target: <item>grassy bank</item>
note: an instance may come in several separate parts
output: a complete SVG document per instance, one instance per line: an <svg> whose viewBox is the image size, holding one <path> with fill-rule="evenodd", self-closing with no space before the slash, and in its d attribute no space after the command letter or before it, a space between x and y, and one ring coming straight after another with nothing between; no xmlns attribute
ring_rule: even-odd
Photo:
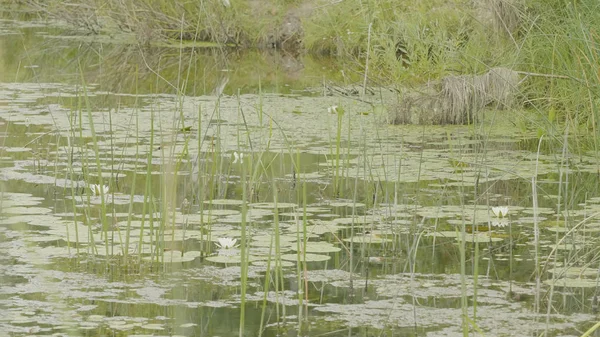
<svg viewBox="0 0 600 337"><path fill-rule="evenodd" d="M349 74L361 74L369 84L417 88L430 81L463 74L482 74L494 67L501 66L520 72L522 79L519 89L519 104L538 113L542 123L567 122L593 130L597 129L598 92L597 32L600 24L598 4L590 0L567 3L562 1L516 0L442 1L432 0L417 2L382 0L365 2L347 1L332 2L315 0L218 1L179 2L156 0L142 0L131 2L108 0L83 0L67 4L60 1L46 1L28 0L27 4L45 16L60 19L94 34L122 32L135 35L139 43L155 43L159 41L200 41L240 48L275 48L293 52L335 56Z"/></svg>

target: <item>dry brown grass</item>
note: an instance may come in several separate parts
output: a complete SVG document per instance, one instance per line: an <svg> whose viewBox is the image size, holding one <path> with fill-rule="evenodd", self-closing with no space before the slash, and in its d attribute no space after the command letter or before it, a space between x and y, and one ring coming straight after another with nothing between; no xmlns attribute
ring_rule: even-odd
<svg viewBox="0 0 600 337"><path fill-rule="evenodd" d="M468 124L474 122L485 106L492 105L497 109L503 109L513 106L520 80L519 74L515 71L505 68L492 68L487 73L480 75L470 75L448 76L444 78L438 83L429 84L418 92L404 94L399 103L392 108L390 122L396 124L418 123L423 124Z"/></svg>

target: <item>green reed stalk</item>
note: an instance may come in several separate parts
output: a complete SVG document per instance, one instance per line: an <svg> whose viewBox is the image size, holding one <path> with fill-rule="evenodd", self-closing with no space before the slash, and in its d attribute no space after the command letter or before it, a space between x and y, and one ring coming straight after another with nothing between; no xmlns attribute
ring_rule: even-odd
<svg viewBox="0 0 600 337"><path fill-rule="evenodd" d="M306 184L302 181L302 189L297 188L297 196L298 204L301 200L303 210L302 221L302 227L300 227L300 222L297 215L295 216L296 224L296 240L297 260L296 271L298 288L297 286L298 309L298 330L301 334L303 330L303 321L306 321L307 317L308 293L307 285L303 283L303 278L306 283L307 281L307 274L306 253L305 246L306 248L307 228L307 214L306 209L307 205L306 192ZM302 174L300 171L300 152L296 150L296 160L293 167L297 174L296 179L296 185L302 178ZM303 293L306 299L306 302L303 306Z"/></svg>
<svg viewBox="0 0 600 337"><path fill-rule="evenodd" d="M589 329L583 334L582 333L581 337L587 337L592 336L592 335L596 330L600 328L600 322L597 322L596 324Z"/></svg>
<svg viewBox="0 0 600 337"><path fill-rule="evenodd" d="M79 135L80 145L82 156L81 160L82 164L82 169L84 172L85 181L89 182L90 179L89 174L89 163L88 152L84 141L83 132L83 110L81 106L81 99L78 99L78 107L79 129ZM91 254L97 254L97 248L92 227L90 211L90 207L85 207L84 212L88 231L88 237L90 244ZM90 193L91 193L88 182L88 186L85 187L86 196L87 200L87 205L90 206Z"/></svg>
<svg viewBox="0 0 600 337"><path fill-rule="evenodd" d="M95 154L95 161L100 188L101 206L101 217L102 229L104 236L106 256L110 256L109 255L108 226L106 218L106 210L105 195L103 185L102 167L100 163L98 142L93 120L92 111L87 92L87 87L83 73L83 68L79 62L79 69L81 78L84 97L84 101L86 106L88 120L92 137L93 146Z"/></svg>
<svg viewBox="0 0 600 337"><path fill-rule="evenodd" d="M197 134L196 133L198 151L195 164L197 168L197 183L196 183L198 190L196 191L197 199L199 205L200 219L200 225L204 224L204 181L202 169L203 167L201 158L203 141L202 136L202 107L201 104L198 108L198 112L197 117L198 121Z"/></svg>
<svg viewBox="0 0 600 337"><path fill-rule="evenodd" d="M539 140L536 161L536 167L535 172L532 178L532 198L534 229L535 263L535 269L536 285L534 309L535 313L539 313L540 296L541 284L541 278L539 252L539 223L538 214L537 183L537 177L538 169L539 157L543 136ZM537 320L537 314L536 317Z"/></svg>
<svg viewBox="0 0 600 337"><path fill-rule="evenodd" d="M307 207L307 187L306 182L302 176L302 189L303 211L303 227L302 234L303 232L302 243L302 263L304 283L303 285L304 297L305 302L304 305L304 321L308 323L308 306L309 302L308 293L309 290L308 285L308 271L306 257L306 250L305 248L308 242L307 227L308 222L306 209ZM300 162L298 157L298 163Z"/></svg>
<svg viewBox="0 0 600 337"><path fill-rule="evenodd" d="M124 260L128 265L128 260L130 245L131 222L132 220L134 211L133 211L135 191L136 180L139 155L139 114L135 114L136 140L136 145L135 143L136 150L133 173L131 190L130 193L130 201L128 211L125 240L125 248L123 252ZM140 237L140 241L144 241L142 237ZM141 251L138 253L141 255Z"/></svg>
<svg viewBox="0 0 600 337"><path fill-rule="evenodd" d="M479 230L475 220L476 214L476 206L473 209L473 220L471 224L473 237L474 241L474 255L472 264L473 268L473 313L472 324L477 324L477 307L478 287L479 265ZM478 187L476 182L473 187L473 200L478 200ZM491 247L491 235L490 237L489 247ZM461 143L458 148L462 149Z"/></svg>
<svg viewBox="0 0 600 337"><path fill-rule="evenodd" d="M508 224L509 228L509 277L509 295L513 294L512 293L513 273L513 248L512 225L510 219L509 220Z"/></svg>
<svg viewBox="0 0 600 337"><path fill-rule="evenodd" d="M143 251L145 222L146 216L148 216L151 224L153 223L154 214L152 204L152 164L154 141L154 113L153 109L150 113L150 138L148 146L146 177L145 184L144 199L142 207L142 216L139 235L140 239L138 246L138 262L141 270L141 264Z"/></svg>
<svg viewBox="0 0 600 337"><path fill-rule="evenodd" d="M565 175L564 172L569 172L568 163L569 161L567 157L568 155L568 128L565 128L561 160L559 167L559 174L557 202L557 213L556 218L557 224L560 219L561 214L564 214L564 227L566 231L568 227L568 214L566 204L563 203L563 200L567 200L568 192L568 175ZM546 314L546 332L549 328L551 311L553 307L552 304L554 292L554 282L557 276L557 273L552 273L552 280L547 297L548 301L547 304L548 308ZM559 232L555 231L555 247L558 247L559 237ZM557 265L557 256L553 255L552 265ZM563 194L563 179L565 179L564 190L564 197ZM564 261L564 266L567 266L567 261ZM545 266L550 265L546 261ZM560 210L564 208L564 213Z"/></svg>
<svg viewBox="0 0 600 337"><path fill-rule="evenodd" d="M75 187L73 183L75 180L75 174L73 164L73 160L75 144L73 144L75 137L75 129L73 125L74 114L72 110L69 117L69 130L70 134L67 138L69 153L67 153L68 159L68 164L69 175L71 183L71 187L70 189L72 202L73 216L73 221L75 232L75 243L76 257L79 261L79 232L78 228L79 226L77 221L78 215L76 206ZM67 245L70 255L70 244L71 240L67 225ZM88 190L87 185L85 188Z"/></svg>
<svg viewBox="0 0 600 337"><path fill-rule="evenodd" d="M181 111L179 118L182 119L181 123L175 125L175 130L171 142L176 145L176 143L179 126L181 124L181 130L185 135L183 148L181 154L176 154L175 151L176 147L174 145L171 149L169 162L172 162L173 158L176 158L174 169L175 170L168 175L164 174L165 184L165 196L163 199L170 201L171 220L168 223L171 229L171 244L175 243L175 233L176 217L177 213L175 203L177 199L177 191L179 172L184 161L189 157L188 154L189 143L191 139L190 135L186 133L186 129L183 120L183 106L179 109ZM185 235L186 225L184 222L183 227L184 234L182 240L185 243ZM171 183L166 179L172 179ZM184 252L183 247L182 249L182 255Z"/></svg>
<svg viewBox="0 0 600 337"><path fill-rule="evenodd" d="M271 164L272 185L273 189L274 211L274 226L275 248L275 281L276 303L277 321L283 316L285 320L285 305L281 305L282 316L280 316L279 290L283 290L284 281L283 280L283 274L281 260L280 233L279 215L278 206L278 192L275 179L275 175L273 166Z"/></svg>
<svg viewBox="0 0 600 337"><path fill-rule="evenodd" d="M114 163L115 163L113 138L111 135L110 139L110 151L111 169L110 173L111 181L115 181L114 172L115 172ZM112 207L112 222L111 220L112 227L116 227L117 234L119 237L119 242L121 246L121 251L123 251L123 240L120 228L116 224L116 211L115 207ZM109 134L112 135L113 134L112 109L109 109L108 113L109 115ZM115 188L110 189L110 195L114 201ZM111 240L113 243L115 242L114 237L114 229L111 232ZM111 256L114 256L114 245L111 245Z"/></svg>
<svg viewBox="0 0 600 337"><path fill-rule="evenodd" d="M247 236L246 229L247 223L246 219L247 213L247 191L246 187L247 181L245 165L242 164L242 175L241 179L242 189L242 211L241 234L241 241L240 248L241 252L240 256L241 260L241 289L239 333L239 337L244 337L245 319L245 314L248 268L247 243Z"/></svg>
<svg viewBox="0 0 600 337"><path fill-rule="evenodd" d="M461 289L461 300L462 322L462 328L463 336L467 337L469 333L469 328L471 320L468 315L468 300L466 278L466 223L464 215L465 213L465 207L463 199L461 198L461 220L460 232L461 238L459 243L460 265ZM463 191L461 186L459 191L460 195L464 195ZM452 144L450 140L450 148Z"/></svg>
<svg viewBox="0 0 600 337"><path fill-rule="evenodd" d="M263 285L264 290L261 311L261 316L259 330L259 337L261 337L264 330L265 316L267 305L267 300L269 291L269 287L271 279L270 276L271 272L272 250L273 252L274 239L272 236L271 239L269 249L269 256L267 260L267 264L265 273L265 277Z"/></svg>
<svg viewBox="0 0 600 337"><path fill-rule="evenodd" d="M469 333L468 300L467 294L466 279L466 255L465 251L466 239L466 230L465 221L463 217L461 225L461 239L459 243L460 262L461 280L461 300L462 318L462 322L463 336L468 337Z"/></svg>
<svg viewBox="0 0 600 337"><path fill-rule="evenodd" d="M337 122L336 145L335 169L335 175L334 179L333 190L334 196L338 197L340 190L339 192L340 169L340 156L341 140L341 136L343 121L343 116L344 110L339 106L335 111L337 115Z"/></svg>

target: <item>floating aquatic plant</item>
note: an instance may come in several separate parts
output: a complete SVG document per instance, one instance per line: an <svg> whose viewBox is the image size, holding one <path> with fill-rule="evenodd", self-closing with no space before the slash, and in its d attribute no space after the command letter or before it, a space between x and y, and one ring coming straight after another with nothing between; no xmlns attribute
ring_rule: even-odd
<svg viewBox="0 0 600 337"><path fill-rule="evenodd" d="M109 186L105 185L93 184L92 183L89 187L92 192L92 193L94 196L98 196L102 195L102 191L105 195L109 193Z"/></svg>
<svg viewBox="0 0 600 337"><path fill-rule="evenodd" d="M233 164L235 164L239 162L241 164L243 163L243 159L244 155L243 153L234 152L234 159Z"/></svg>
<svg viewBox="0 0 600 337"><path fill-rule="evenodd" d="M507 216L509 211L507 206L501 206L497 207L492 207L492 212L494 215L495 216L499 218L503 218Z"/></svg>
<svg viewBox="0 0 600 337"><path fill-rule="evenodd" d="M237 239L231 238L218 238L218 242L214 243L218 246L219 249L231 249L237 247Z"/></svg>

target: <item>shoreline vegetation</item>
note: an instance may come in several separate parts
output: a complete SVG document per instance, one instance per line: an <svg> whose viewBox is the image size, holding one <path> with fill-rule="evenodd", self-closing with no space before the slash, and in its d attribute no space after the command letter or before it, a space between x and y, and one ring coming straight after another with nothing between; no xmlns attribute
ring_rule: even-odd
<svg viewBox="0 0 600 337"><path fill-rule="evenodd" d="M392 88L399 93L396 103L390 105L391 123L469 123L483 107L522 109L535 111L543 123L566 123L596 132L598 124L600 69L598 59L599 4L593 0L573 1L510 0L442 1L432 0L413 2L390 0L358 1L286 0L224 0L187 2L156 0L123 1L105 0L83 0L72 2L28 0L15 2L35 11L43 17L59 20L92 34L133 34L138 44L165 43L180 45L203 42L217 48L254 49L276 49L292 55L318 55L334 57L353 78L361 78L364 93L367 86L380 86ZM432 107L439 115L422 117L419 111Z"/></svg>

